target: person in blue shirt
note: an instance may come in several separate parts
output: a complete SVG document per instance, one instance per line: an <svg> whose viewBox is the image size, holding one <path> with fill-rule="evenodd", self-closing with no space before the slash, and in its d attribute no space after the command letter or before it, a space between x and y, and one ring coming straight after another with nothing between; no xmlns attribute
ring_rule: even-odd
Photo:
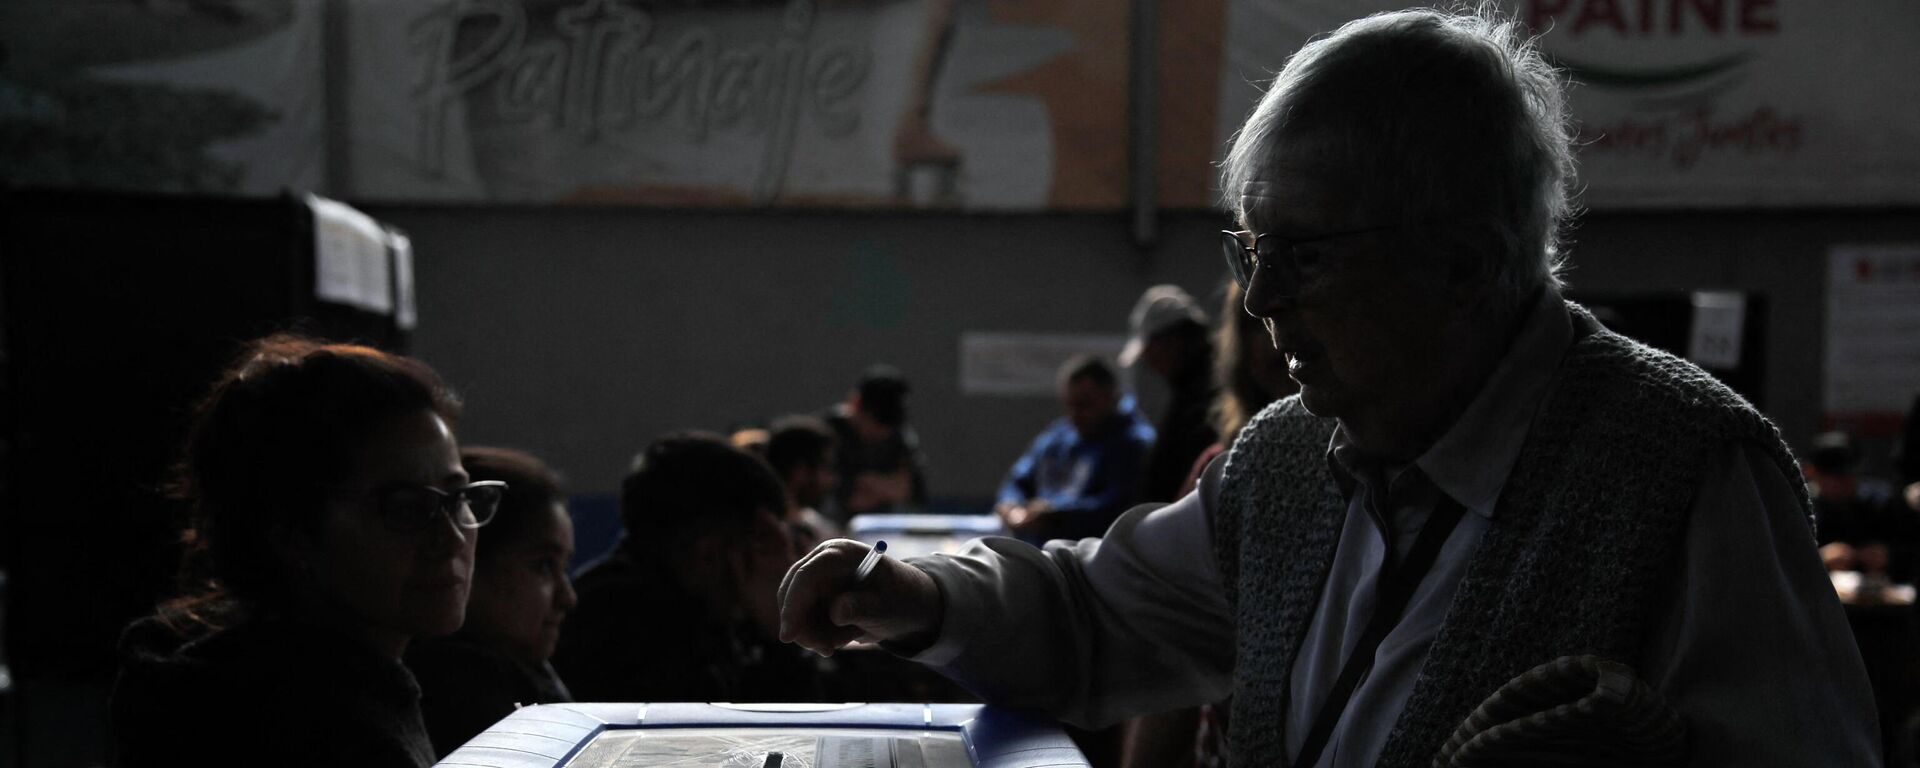
<svg viewBox="0 0 1920 768"><path fill-rule="evenodd" d="M1154 430L1136 410L1132 398L1121 393L1113 369L1098 356L1084 355L1069 360L1059 369L1059 392L1066 414L1049 425L1011 468L999 490L996 512L1020 538L1036 543L1050 539L1099 536L1126 509L1138 501L1145 461L1155 439Z"/></svg>

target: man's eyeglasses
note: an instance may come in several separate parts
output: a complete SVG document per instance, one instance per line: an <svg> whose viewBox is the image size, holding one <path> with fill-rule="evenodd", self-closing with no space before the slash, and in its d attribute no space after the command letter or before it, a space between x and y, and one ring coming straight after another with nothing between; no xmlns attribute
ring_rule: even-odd
<svg viewBox="0 0 1920 768"><path fill-rule="evenodd" d="M1232 275L1243 290L1248 288L1257 267L1272 270L1278 268L1285 268L1291 277L1297 278L1300 274L1301 260L1297 251L1299 247L1330 240L1392 229L1396 225L1386 225L1325 234L1303 239L1291 239L1273 232L1255 234L1251 232L1222 230L1222 252Z"/></svg>
<svg viewBox="0 0 1920 768"><path fill-rule="evenodd" d="M491 480L474 482L453 491L422 485L396 486L374 492L377 512L386 526L395 532L408 533L423 531L436 525L443 513L462 529L477 529L487 524L493 517L508 486L504 481Z"/></svg>

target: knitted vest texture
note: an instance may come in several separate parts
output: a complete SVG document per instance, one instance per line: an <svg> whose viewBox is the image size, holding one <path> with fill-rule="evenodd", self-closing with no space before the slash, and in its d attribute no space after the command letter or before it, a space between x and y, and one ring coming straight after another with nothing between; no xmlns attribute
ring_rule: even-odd
<svg viewBox="0 0 1920 768"><path fill-rule="evenodd" d="M1797 465L1773 425L1736 394L1692 364L1600 328L1585 310L1569 303L1576 325L1590 330L1569 348L1499 499L1494 518L1467 567L1415 686L1384 747L1379 765L1404 768L1430 765L1452 731L1487 697L1520 673L1561 656L1594 655L1637 665L1649 620L1671 588L1689 509L1711 458L1732 441L1747 441L1771 455L1796 489L1811 527L1811 506ZM1268 407L1244 429L1228 455L1212 524L1216 558L1236 624L1237 650L1230 744L1235 765L1284 766L1290 674L1331 565L1347 505L1326 464L1325 455L1335 424L1308 414L1295 396Z"/></svg>

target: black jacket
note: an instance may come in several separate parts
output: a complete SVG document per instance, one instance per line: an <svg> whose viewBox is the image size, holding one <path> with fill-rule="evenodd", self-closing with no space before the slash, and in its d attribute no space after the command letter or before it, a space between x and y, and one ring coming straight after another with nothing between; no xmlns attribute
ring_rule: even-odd
<svg viewBox="0 0 1920 768"><path fill-rule="evenodd" d="M720 623L707 618L708 608L663 566L631 552L625 542L610 555L585 569L575 582L578 604L565 621L552 665L579 701L665 702L801 702L833 700L825 690L826 676L809 653L765 635L744 620Z"/></svg>
<svg viewBox="0 0 1920 768"><path fill-rule="evenodd" d="M150 617L130 625L121 640L122 664L112 700L112 729L119 766L197 765L366 766L376 768L421 768L434 760L420 711L420 692L411 674L399 663L325 630L284 620L256 620L215 631L183 634Z"/></svg>
<svg viewBox="0 0 1920 768"><path fill-rule="evenodd" d="M460 633L449 637L416 641L409 649L405 661L418 680L422 693L421 708L435 753L442 758L523 705L569 702L572 698L548 664L533 670L501 653Z"/></svg>

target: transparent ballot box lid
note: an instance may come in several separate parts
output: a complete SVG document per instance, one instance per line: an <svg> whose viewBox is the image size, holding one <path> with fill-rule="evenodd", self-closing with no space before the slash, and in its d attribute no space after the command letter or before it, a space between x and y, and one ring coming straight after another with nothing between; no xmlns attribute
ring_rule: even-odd
<svg viewBox="0 0 1920 768"><path fill-rule="evenodd" d="M889 555L899 558L957 553L966 542L984 536L1008 535L1008 531L1000 519L994 515L910 514L868 514L856 516L849 522L849 537L868 543L884 539L889 543Z"/></svg>
<svg viewBox="0 0 1920 768"><path fill-rule="evenodd" d="M914 732L844 729L785 729L749 728L719 729L615 729L601 733L566 764L570 768L662 768L681 766L708 768L960 768L971 768L974 764L959 732Z"/></svg>
<svg viewBox="0 0 1920 768"><path fill-rule="evenodd" d="M577 703L523 707L442 759L441 765L474 768L622 768L688 766L707 768L1037 768L1041 766L1088 766L1087 761L1055 724L1028 715L975 704L772 704L674 703Z"/></svg>

